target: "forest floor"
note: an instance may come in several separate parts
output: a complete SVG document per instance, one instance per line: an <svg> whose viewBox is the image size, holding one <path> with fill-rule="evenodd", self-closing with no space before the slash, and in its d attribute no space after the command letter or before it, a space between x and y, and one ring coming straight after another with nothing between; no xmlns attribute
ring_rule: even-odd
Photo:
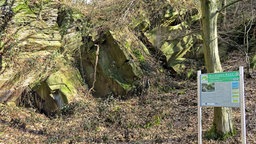
<svg viewBox="0 0 256 144"><path fill-rule="evenodd" d="M71 103L64 108L59 115L53 118L46 117L44 114L37 113L35 109L29 108L16 107L0 104L0 143L169 143L180 144L197 143L198 126L197 115L197 83L196 79L182 80L181 78L165 76L159 89L153 88L149 91L147 95L129 98L125 100L111 97L104 99L95 98L88 96ZM256 79L253 75L252 78L245 77L246 116L247 143L256 143ZM203 115L202 119L203 127L203 143L216 144L222 144L241 143L240 116L240 108L232 108L233 112L234 128L236 132L235 136L224 140L208 140L205 134L211 127L213 119L213 108L203 107L202 109ZM246 66L244 57L236 51L229 54L227 58L222 64L224 71L231 71L238 70L239 66Z"/></svg>

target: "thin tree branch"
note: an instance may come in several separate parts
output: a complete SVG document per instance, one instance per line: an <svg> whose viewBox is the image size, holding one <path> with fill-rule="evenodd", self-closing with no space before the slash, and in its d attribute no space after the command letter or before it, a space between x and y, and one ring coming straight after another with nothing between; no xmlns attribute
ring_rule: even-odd
<svg viewBox="0 0 256 144"><path fill-rule="evenodd" d="M216 12L216 14L224 10L228 7L232 5L241 1L244 1L242 0L238 0L234 1L224 6L219 10Z"/></svg>
<svg viewBox="0 0 256 144"><path fill-rule="evenodd" d="M96 52L96 56L94 68L94 78L92 86L89 91L90 94L92 90L93 92L96 81L96 76L97 68L99 53L99 45L95 44L95 45L97 48Z"/></svg>

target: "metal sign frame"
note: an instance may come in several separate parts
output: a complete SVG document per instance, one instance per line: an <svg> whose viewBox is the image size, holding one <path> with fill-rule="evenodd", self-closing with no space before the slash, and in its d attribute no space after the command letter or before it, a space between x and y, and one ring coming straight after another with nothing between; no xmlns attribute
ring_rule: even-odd
<svg viewBox="0 0 256 144"><path fill-rule="evenodd" d="M241 134L242 144L246 144L246 131L245 114L245 106L244 89L244 71L242 66L240 66L239 69L239 95L240 103L241 121ZM203 105L201 105L201 71L198 71L197 73L197 77L198 95L198 143L201 144L202 144L202 109Z"/></svg>

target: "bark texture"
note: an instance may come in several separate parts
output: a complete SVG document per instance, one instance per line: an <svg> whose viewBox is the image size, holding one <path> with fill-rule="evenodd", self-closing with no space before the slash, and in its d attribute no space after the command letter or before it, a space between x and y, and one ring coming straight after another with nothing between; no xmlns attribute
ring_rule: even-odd
<svg viewBox="0 0 256 144"><path fill-rule="evenodd" d="M205 64L207 69L207 72L210 73L220 72L223 70L222 69L219 56L218 47L217 23L218 12L217 5L217 0L200 0L201 4L202 22L203 45L204 51ZM233 127L231 113L232 113L230 108L220 107L215 107L214 110L214 119L213 124L215 131L218 135L222 135L231 134L233 133Z"/></svg>

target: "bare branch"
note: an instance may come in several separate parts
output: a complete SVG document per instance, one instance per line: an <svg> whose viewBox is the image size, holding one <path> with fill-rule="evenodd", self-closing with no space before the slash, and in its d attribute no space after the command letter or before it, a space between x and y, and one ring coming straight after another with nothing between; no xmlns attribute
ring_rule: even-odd
<svg viewBox="0 0 256 144"><path fill-rule="evenodd" d="M95 44L96 48L97 46L96 55L94 69L94 75L92 87L89 89L89 93L91 93L92 90L93 92L96 81L96 76L97 68L99 53L99 45Z"/></svg>
<svg viewBox="0 0 256 144"><path fill-rule="evenodd" d="M234 1L224 6L219 10L216 12L216 14L224 10L228 7L232 5L241 1L244 1L242 0L238 0Z"/></svg>

